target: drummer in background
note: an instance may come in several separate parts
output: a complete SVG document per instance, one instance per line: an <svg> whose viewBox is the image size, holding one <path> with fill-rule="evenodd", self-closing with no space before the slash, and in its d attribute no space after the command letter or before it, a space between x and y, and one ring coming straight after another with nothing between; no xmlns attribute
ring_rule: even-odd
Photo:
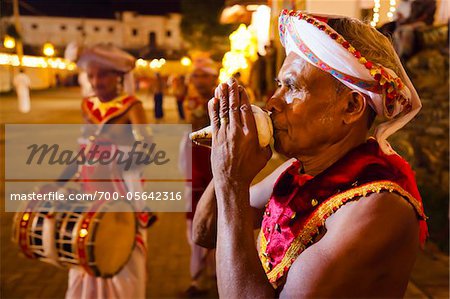
<svg viewBox="0 0 450 299"><path fill-rule="evenodd" d="M192 222L198 202L212 178L210 155L211 152L209 148L193 144L192 145L192 158L188 149L191 144L187 134L180 146L180 159L181 163L180 168L186 173L186 177L192 177L192 183L188 183L185 190L187 199L192 194L191 206L188 207L187 220L187 236L191 249L190 267L191 281L190 285L183 295L187 297L195 297L207 294L206 284L208 275L215 277L215 269L214 250L206 249L194 243L192 239ZM189 84L187 94L185 98L184 103L186 122L192 124L192 130L195 131L209 125L210 122L207 109L207 103L214 95L214 91L218 78L218 72L212 60L208 57L197 57L193 59L193 70L189 78Z"/></svg>
<svg viewBox="0 0 450 299"><path fill-rule="evenodd" d="M94 93L94 96L87 97L82 100L82 113L86 123L102 126L106 124L131 124L135 135L134 125L147 123L142 103L134 95L132 71L135 66L135 58L129 54L114 46L100 44L89 48L84 48L79 55L77 65L86 72ZM139 226L136 237L136 245L127 263L118 274L108 279L91 276L85 271L73 268L69 269L69 278L66 299L111 298L145 298L146 278L146 228L156 219L151 213L136 213ZM142 191L139 170L123 170L111 171L115 176L111 175L111 181L106 183L95 182L89 181L98 170L92 167L102 168L97 165L83 165L77 173L83 183L81 191L87 193L99 190L113 192L131 192ZM131 139L138 140L143 136L132 136ZM70 177L69 170L63 176Z"/></svg>

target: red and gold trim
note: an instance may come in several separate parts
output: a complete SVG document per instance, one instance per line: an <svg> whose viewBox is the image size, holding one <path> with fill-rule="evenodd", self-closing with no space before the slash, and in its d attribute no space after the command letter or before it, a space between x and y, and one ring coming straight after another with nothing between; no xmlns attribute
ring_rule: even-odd
<svg viewBox="0 0 450 299"><path fill-rule="evenodd" d="M97 124L103 124L108 122L114 118L119 116L126 112L130 107L139 101L135 96L122 95L106 103L101 103L97 97L92 97L83 99L82 104L82 111L92 123ZM101 107L101 105L105 105L105 107Z"/></svg>
<svg viewBox="0 0 450 299"><path fill-rule="evenodd" d="M28 203L26 208L24 212L17 215L21 218L16 221L19 221L19 230L17 233L17 241L23 253L29 258L35 258L37 257L33 252L30 247L30 238L29 236L30 226L35 217L36 213L33 209L40 203L35 201Z"/></svg>
<svg viewBox="0 0 450 299"><path fill-rule="evenodd" d="M285 254L282 260L273 268L269 267L270 261L267 252L267 248L268 242L263 232L260 233L260 252L259 256L261 260L262 264L270 283L276 288L280 285L280 278L285 275L296 258L310 245L318 234L320 229L325 223L326 219L334 213L347 202L361 199L373 193L388 192L393 192L398 194L407 200L414 208L420 218L424 220L427 218L424 213L421 201L417 200L409 193L397 184L390 181L376 181L346 191L331 197L320 204L316 210L309 216L301 230L299 235L294 239Z"/></svg>
<svg viewBox="0 0 450 299"><path fill-rule="evenodd" d="M95 268L91 265L89 265L90 261L90 257L87 251L87 243L90 242L92 235L88 232L94 232L91 226L95 217L98 212L99 207L105 203L103 202L95 202L90 209L90 211L83 213L83 217L78 234L76 238L76 252L78 256L80 265L89 275L96 276L100 273L94 273Z"/></svg>

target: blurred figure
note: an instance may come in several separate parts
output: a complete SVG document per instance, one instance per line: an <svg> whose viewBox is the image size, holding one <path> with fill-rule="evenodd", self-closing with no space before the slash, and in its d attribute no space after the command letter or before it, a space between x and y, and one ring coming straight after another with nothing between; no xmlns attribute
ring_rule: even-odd
<svg viewBox="0 0 450 299"><path fill-rule="evenodd" d="M15 76L13 84L14 84L18 98L18 108L21 113L28 113L30 110L30 94L29 90L31 83L30 78L25 74L23 69L20 69L18 74Z"/></svg>
<svg viewBox="0 0 450 299"><path fill-rule="evenodd" d="M255 102L261 102L264 100L263 97L266 93L267 88L265 72L265 58L258 53L258 58L253 64L250 72L249 81L249 86L254 93L255 98Z"/></svg>
<svg viewBox="0 0 450 299"><path fill-rule="evenodd" d="M156 73L156 77L154 93L154 112L155 118L157 122L162 119L164 115L163 108L163 99L164 93L163 95L165 85L162 77L160 73Z"/></svg>
<svg viewBox="0 0 450 299"><path fill-rule="evenodd" d="M185 116L183 104L184 104L184 101L187 91L186 81L184 75L179 75L181 76L176 76L172 77L171 84L173 95L174 95L176 99L179 118L181 120L185 120Z"/></svg>
<svg viewBox="0 0 450 299"><path fill-rule="evenodd" d="M401 59L405 60L414 54L415 38L415 33L417 29L428 25L432 25L434 21L434 15L436 11L436 0L415 0L410 2L410 12L408 16L399 15L399 19L397 23L397 27L394 32L393 37L394 45L397 52ZM407 7L401 9L407 12Z"/></svg>
<svg viewBox="0 0 450 299"><path fill-rule="evenodd" d="M90 48L86 48L81 52L77 63L87 76L93 91L92 96L84 98L82 102L82 114L87 123L97 124L102 128L107 124L131 124L133 129L131 134L125 134L129 140L117 140L116 143L107 143L109 134L102 131L96 135L86 131L81 146L87 147L95 143L94 147L100 145L105 149L109 149L112 157L116 148L120 148L125 151L129 151L129 144L135 140L147 140L151 138L144 132L140 132L140 127L134 125L147 123L144 110L141 101L134 96L134 86L131 72L135 66L135 60L133 56L113 46L99 44ZM135 239L135 244L128 261L118 273L110 278L104 278L92 276L86 271L75 268L69 269L69 280L66 295L66 299L115 298L145 298L146 278L146 235L146 230L155 219L155 216L145 212L136 212L137 228ZM128 192L142 192L141 173L139 169L133 169L127 170L119 169L110 164L101 166L84 164L79 168L65 170L78 173L83 193L88 193L100 190L110 192L119 192L122 196ZM96 181L95 176L102 172L110 173L111 180ZM95 137L99 137L100 143L96 143ZM113 138L111 142L115 142Z"/></svg>
<svg viewBox="0 0 450 299"><path fill-rule="evenodd" d="M88 97L93 95L94 94L90 83L86 71L80 70L78 77L78 84L79 84L81 89L81 93L82 97Z"/></svg>
<svg viewBox="0 0 450 299"><path fill-rule="evenodd" d="M448 24L449 22L450 7L448 1L449 0L438 0L436 16L435 14L435 20L434 20L436 24Z"/></svg>
<svg viewBox="0 0 450 299"><path fill-rule="evenodd" d="M277 62L277 50L274 41L272 40L269 45L265 46L266 51L266 55L264 56L265 64L264 70L265 72L265 88L266 93L263 95L265 103L274 93L277 87L276 86L274 78L278 77L277 76L277 68L276 70Z"/></svg>
<svg viewBox="0 0 450 299"><path fill-rule="evenodd" d="M206 281L208 269L215 278L215 271L214 250L206 249L195 244L192 239L192 223L197 205L202 195L212 178L210 155L211 152L209 148L190 143L187 133L186 136L180 147L180 160L184 163L180 166L189 178L192 174L192 183L188 183L185 190L187 199L192 194L192 200L190 210L187 214L187 236L191 249L190 269L191 279L190 285L183 295L187 297L194 297L207 294ZM218 73L212 60L208 58L202 58L193 61L194 68L190 76L190 83L185 100L186 121L192 124L192 131L208 126L210 122L207 110L207 103L214 95L214 89L217 84Z"/></svg>

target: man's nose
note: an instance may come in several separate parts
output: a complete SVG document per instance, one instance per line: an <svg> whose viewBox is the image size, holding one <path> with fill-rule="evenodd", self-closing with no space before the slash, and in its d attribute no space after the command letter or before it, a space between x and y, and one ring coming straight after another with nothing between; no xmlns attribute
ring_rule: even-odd
<svg viewBox="0 0 450 299"><path fill-rule="evenodd" d="M271 112L273 113L276 112L281 112L284 110L286 103L282 98L279 93L276 92L267 102L266 105L266 109Z"/></svg>

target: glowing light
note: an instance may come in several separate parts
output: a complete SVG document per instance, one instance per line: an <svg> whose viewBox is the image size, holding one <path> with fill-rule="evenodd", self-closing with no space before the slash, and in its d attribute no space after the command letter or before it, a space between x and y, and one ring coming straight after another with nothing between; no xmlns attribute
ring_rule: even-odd
<svg viewBox="0 0 450 299"><path fill-rule="evenodd" d="M381 6L380 1L381 0L374 0L373 15L373 17L370 23L370 24L372 27L376 27L378 22L379 22L379 14ZM396 0L392 0L390 1L394 1Z"/></svg>
<svg viewBox="0 0 450 299"><path fill-rule="evenodd" d="M227 52L224 56L222 60L223 68L220 69L220 71L219 78L220 82L224 82L229 78L235 73L241 70L246 69L249 67L248 61L246 57L243 53L235 52Z"/></svg>
<svg viewBox="0 0 450 299"><path fill-rule="evenodd" d="M8 35L6 35L3 43L4 47L9 49L13 49L15 47L16 43L14 38Z"/></svg>
<svg viewBox="0 0 450 299"><path fill-rule="evenodd" d="M22 217L22 218L24 221L28 221L30 216L30 214L28 213L24 213Z"/></svg>
<svg viewBox="0 0 450 299"><path fill-rule="evenodd" d="M182 57L180 61L180 63L184 66L189 66L193 63L192 62L190 58L185 56L186 57Z"/></svg>
<svg viewBox="0 0 450 299"><path fill-rule="evenodd" d="M166 62L167 61L163 58L160 58L159 61L160 66L163 66Z"/></svg>
<svg viewBox="0 0 450 299"><path fill-rule="evenodd" d="M22 66L28 67L41 68L45 68L49 67L57 69L65 69L71 71L76 69L76 64L65 59L61 58L47 58L45 57L31 56L26 55L22 57ZM4 65L21 66L17 55L2 53L0 53L0 65Z"/></svg>
<svg viewBox="0 0 450 299"><path fill-rule="evenodd" d="M257 39L255 33L250 30L242 23L237 30L230 34L229 40L230 38L231 47L230 51L225 54L222 60L223 67L220 71L219 78L220 82L224 82L230 77L237 72L241 70L245 70L249 68L251 62L255 61L257 58Z"/></svg>
<svg viewBox="0 0 450 299"><path fill-rule="evenodd" d="M265 46L269 44L270 40L269 32L270 32L271 8L265 5L260 5L252 15L252 21L249 27L254 33L257 40L257 50L261 55L265 55L266 51Z"/></svg>
<svg viewBox="0 0 450 299"><path fill-rule="evenodd" d="M153 59L150 63L150 65L149 63L150 68L154 69L158 69L161 68L162 64L160 61L161 60L155 59Z"/></svg>
<svg viewBox="0 0 450 299"><path fill-rule="evenodd" d="M259 5L253 4L251 5L247 5L246 8L248 11L256 11L259 7Z"/></svg>
<svg viewBox="0 0 450 299"><path fill-rule="evenodd" d="M82 238L86 237L88 234L88 230L84 228L82 228L79 233L79 236Z"/></svg>
<svg viewBox="0 0 450 299"><path fill-rule="evenodd" d="M396 8L395 9L396 4L396 0L390 0L390 6L389 10L386 15L387 15L388 19L391 21L392 21L394 16L393 12L395 12Z"/></svg>
<svg viewBox="0 0 450 299"><path fill-rule="evenodd" d="M148 62L145 60L141 58L139 58L136 62L136 66L141 67L146 67L148 66Z"/></svg>
<svg viewBox="0 0 450 299"><path fill-rule="evenodd" d="M54 47L51 43L47 42L48 43L45 43L43 47L43 51L44 55L48 56L49 57L54 55L55 53Z"/></svg>
<svg viewBox="0 0 450 299"><path fill-rule="evenodd" d="M241 52L247 57L253 61L257 59L257 40L255 35L249 30L247 28L244 24L241 24L236 31L232 32L229 37L231 45L231 52Z"/></svg>

